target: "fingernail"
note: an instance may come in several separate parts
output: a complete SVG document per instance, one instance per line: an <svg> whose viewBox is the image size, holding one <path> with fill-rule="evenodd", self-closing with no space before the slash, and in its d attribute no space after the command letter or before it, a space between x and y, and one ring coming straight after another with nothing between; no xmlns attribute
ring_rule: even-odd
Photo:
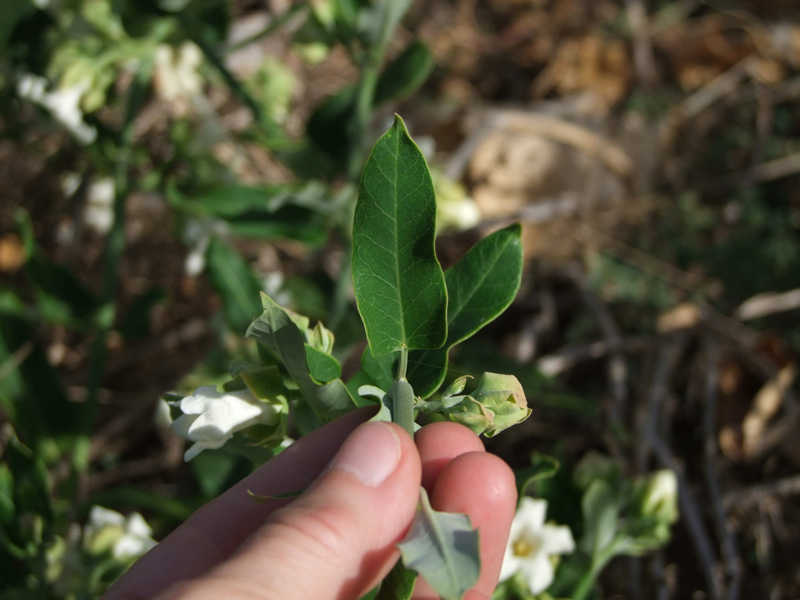
<svg viewBox="0 0 800 600"><path fill-rule="evenodd" d="M369 422L359 427L348 439L332 461L331 469L347 472L367 486L376 487L382 484L398 465L401 454L401 445L400 440L393 428L382 422Z"/></svg>

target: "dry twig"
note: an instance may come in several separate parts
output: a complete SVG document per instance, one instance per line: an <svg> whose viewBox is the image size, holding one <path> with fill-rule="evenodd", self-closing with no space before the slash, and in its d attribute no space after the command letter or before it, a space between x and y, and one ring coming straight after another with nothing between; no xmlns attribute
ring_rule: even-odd
<svg viewBox="0 0 800 600"><path fill-rule="evenodd" d="M652 448L658 460L662 466L675 472L679 483L679 504L683 522L689 535L694 543L694 549L697 554L704 577L712 598L721 599L721 583L717 564L718 560L709 534L706 529L698 503L689 490L689 485L682 469L675 459L670 449L658 436L652 440Z"/></svg>
<svg viewBox="0 0 800 600"><path fill-rule="evenodd" d="M757 295L747 300L741 304L735 312L735 318L745 321L757 319L779 313L800 309L800 288L778 293L766 293Z"/></svg>

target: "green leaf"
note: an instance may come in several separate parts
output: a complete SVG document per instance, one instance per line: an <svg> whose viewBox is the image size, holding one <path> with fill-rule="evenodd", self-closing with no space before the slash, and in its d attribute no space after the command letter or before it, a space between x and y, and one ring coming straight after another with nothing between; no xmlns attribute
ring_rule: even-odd
<svg viewBox="0 0 800 600"><path fill-rule="evenodd" d="M520 496L524 496L528 488L538 481L551 478L556 475L560 467L559 460L551 456L534 451L531 455L531 465L527 467L515 471L515 476Z"/></svg>
<svg viewBox="0 0 800 600"><path fill-rule="evenodd" d="M425 491L422 487L420 493L420 508L415 516L408 534L405 539L398 544L405 566L420 574L444 600L460 600L464 595L478 580L480 573L480 560L478 532L472 528L467 515L433 511Z"/></svg>
<svg viewBox="0 0 800 600"><path fill-rule="evenodd" d="M420 41L415 41L404 50L399 56L389 63L381 75L376 88L374 101L376 105L388 100L408 97L421 86L428 77L435 66L433 56L427 45Z"/></svg>
<svg viewBox="0 0 800 600"><path fill-rule="evenodd" d="M374 357L368 346L364 351L361 358L361 366L362 370L375 386L388 390L394 384L396 371L395 364L399 358L399 355L395 353L386 354L378 358Z"/></svg>
<svg viewBox="0 0 800 600"><path fill-rule="evenodd" d="M139 340L147 336L150 332L150 316L153 308L158 304L166 299L167 295L166 290L160 287L152 287L148 291L134 299L117 329L127 341L132 341Z"/></svg>
<svg viewBox="0 0 800 600"><path fill-rule="evenodd" d="M11 37L17 25L21 22L29 18L37 12L37 7L29 0L15 0L17 1L3 3L3 18L0 22L0 47L5 49L6 45Z"/></svg>
<svg viewBox="0 0 800 600"><path fill-rule="evenodd" d="M8 428L4 433L10 437L5 449L4 461L7 462L14 477L14 496L15 504L19 507L24 507L25 511L35 512L49 519L53 519L53 508L51 503L52 493L52 485L49 473L43 459L20 441L13 429Z"/></svg>
<svg viewBox="0 0 800 600"><path fill-rule="evenodd" d="M329 187L317 182L307 184L299 185L295 184L266 186L224 185L196 190L187 195L182 194L173 183L168 186L168 197L171 204L177 209L188 213L224 219L233 233L240 236L262 239L293 239L312 244L324 243L328 232L325 215L338 210L338 205L332 201Z"/></svg>
<svg viewBox="0 0 800 600"><path fill-rule="evenodd" d="M307 135L339 168L343 168L354 145L360 144L360 140L354 139L351 124L356 109L358 89L356 85L350 85L342 88L334 94L326 97L318 104L307 122ZM400 99L409 96L421 86L430 74L434 66L432 54L424 43L418 41L413 43L402 53L386 66L378 78L373 102L373 106L392 100Z"/></svg>
<svg viewBox="0 0 800 600"><path fill-rule="evenodd" d="M469 250L459 262L445 273L448 298L448 337L444 347L434 350L428 350L410 353L408 378L418 395L424 399L440 388L446 373L449 350L455 345L465 340L498 316L511 304L520 286L523 262L522 255L521 228L520 224L513 224L486 237Z"/></svg>
<svg viewBox="0 0 800 600"><path fill-rule="evenodd" d="M314 380L319 383L325 383L341 377L342 373L342 369L338 360L329 354L317 349L310 345L305 345L306 358L310 373Z"/></svg>
<svg viewBox="0 0 800 600"><path fill-rule="evenodd" d="M371 6L360 9L358 23L359 32L373 48L382 48L388 43L395 28L411 4L411 0L380 0Z"/></svg>
<svg viewBox="0 0 800 600"><path fill-rule="evenodd" d="M356 404L341 379L335 379L322 385L315 382L310 373L306 357L306 345L301 332L288 314L263 292L261 296L263 313L251 323L246 336L255 338L269 349L276 357L282 361L291 378L296 382L302 395L318 416L324 421L331 420L355 408Z"/></svg>
<svg viewBox="0 0 800 600"><path fill-rule="evenodd" d="M409 600L413 592L417 577L417 574L413 571L404 567L401 561L398 561L386 577L381 584L376 600Z"/></svg>
<svg viewBox="0 0 800 600"><path fill-rule="evenodd" d="M603 553L612 542L617 532L619 513L619 502L610 484L606 480L598 479L591 484L585 493L581 502L585 531L583 542L585 548L595 560Z"/></svg>
<svg viewBox="0 0 800 600"><path fill-rule="evenodd" d="M353 243L353 273L356 301L363 320L372 354L377 357L403 348L422 349L442 347L447 337L447 294L443 272L435 254L434 244L436 207L432 180L422 153L410 137L401 118L396 116L394 125L375 145L364 169L354 216Z"/></svg>
<svg viewBox="0 0 800 600"><path fill-rule="evenodd" d="M246 261L233 249L221 241L215 239L210 242L207 253L207 270L212 285L222 298L223 312L228 322L235 331L244 331L250 323L260 312L258 301L260 287L252 271Z"/></svg>

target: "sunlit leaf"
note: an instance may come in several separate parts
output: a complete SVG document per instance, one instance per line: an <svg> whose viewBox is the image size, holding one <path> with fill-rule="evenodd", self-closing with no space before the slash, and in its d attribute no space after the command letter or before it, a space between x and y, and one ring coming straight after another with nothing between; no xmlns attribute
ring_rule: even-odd
<svg viewBox="0 0 800 600"><path fill-rule="evenodd" d="M375 105L387 100L403 98L409 96L421 86L429 76L435 65L433 56L426 44L418 40L407 47L400 55L387 65L378 82L375 94Z"/></svg>
<svg viewBox="0 0 800 600"><path fill-rule="evenodd" d="M448 338L444 347L434 350L425 350L410 353L408 378L418 396L425 398L437 390L446 375L448 349L468 338L503 312L513 300L519 288L522 270L521 228L519 224L513 224L486 237L468 251L460 261L445 273L448 298Z"/></svg>
<svg viewBox="0 0 800 600"><path fill-rule="evenodd" d="M354 219L353 248L353 272L355 295L373 355L378 357L406 346L411 349L436 348L444 344L447 334L447 295L443 273L434 251L435 221L435 196L429 171L423 155L409 136L402 120L398 115L392 128L378 140L367 162L362 178Z"/></svg>
<svg viewBox="0 0 800 600"><path fill-rule="evenodd" d="M263 313L252 322L247 331L247 336L256 338L282 361L291 377L297 384L304 398L322 420L331 420L355 408L356 404L341 379L335 379L322 385L315 382L310 373L306 357L306 346L302 334L289 315L268 296L261 293Z"/></svg>

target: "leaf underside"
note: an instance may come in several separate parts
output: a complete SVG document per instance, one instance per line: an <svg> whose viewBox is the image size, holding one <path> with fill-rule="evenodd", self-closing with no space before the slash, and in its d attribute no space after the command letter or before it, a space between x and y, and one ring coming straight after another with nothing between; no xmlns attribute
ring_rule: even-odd
<svg viewBox="0 0 800 600"><path fill-rule="evenodd" d="M405 566L421 575L444 600L461 600L466 592L477 582L480 574L480 557L478 532L472 528L467 515L434 511L431 507L425 489L420 488L420 508L416 514L406 538L398 546Z"/></svg>

